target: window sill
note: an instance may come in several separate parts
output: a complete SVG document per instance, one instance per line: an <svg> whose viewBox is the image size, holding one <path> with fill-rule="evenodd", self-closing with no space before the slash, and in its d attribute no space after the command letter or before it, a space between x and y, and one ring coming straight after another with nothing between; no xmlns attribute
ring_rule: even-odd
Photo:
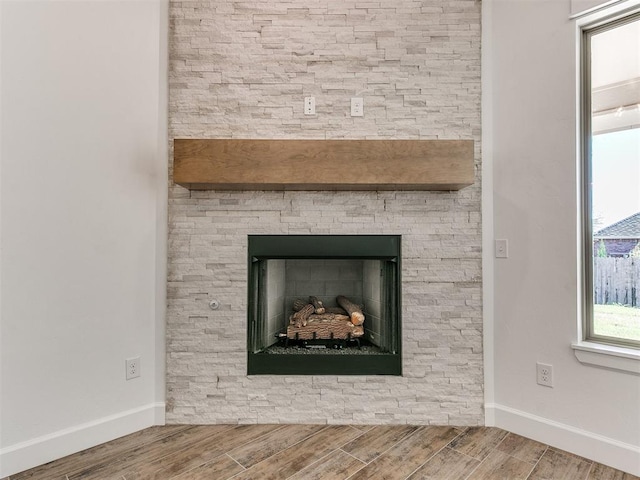
<svg viewBox="0 0 640 480"><path fill-rule="evenodd" d="M573 343L574 354L581 363L600 367L633 374L640 375L640 351L635 349L582 341Z"/></svg>

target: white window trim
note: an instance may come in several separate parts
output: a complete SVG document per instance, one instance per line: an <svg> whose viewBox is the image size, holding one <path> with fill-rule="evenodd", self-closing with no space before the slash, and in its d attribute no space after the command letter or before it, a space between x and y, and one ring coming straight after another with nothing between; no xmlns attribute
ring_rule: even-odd
<svg viewBox="0 0 640 480"><path fill-rule="evenodd" d="M583 316L582 307L578 305L578 341L570 344L577 359L583 364L631 374L640 375L640 350L623 346L617 346L585 340L585 333L583 329ZM581 45L576 50L576 95L577 119L581 117L582 67L582 30L587 25L593 25L601 21L609 21L617 16L625 16L640 8L640 0L612 0L587 11L571 16L569 20L574 20L576 27L576 45ZM578 280L579 304L582 304L583 292L582 264L584 256L582 252L582 234L579 230L577 237L580 243L578 267ZM577 121L577 150L582 156L582 137L583 133L581 127L582 121ZM578 205L582 205L581 196L581 188L577 188L578 200ZM578 185L582 185L581 165L578 171ZM578 211L578 225L581 225L582 213ZM582 158L577 161L582 165Z"/></svg>
<svg viewBox="0 0 640 480"><path fill-rule="evenodd" d="M633 374L640 375L640 351L635 349L592 342L586 341L575 342L571 345L578 360L584 364Z"/></svg>
<svg viewBox="0 0 640 480"><path fill-rule="evenodd" d="M593 18L596 14L601 14L603 10L607 16L614 12L613 8L621 7L625 8L630 0L613 0L605 1L603 0L603 3L594 6L585 10L577 12L569 16L571 20L575 19L579 19L583 17L588 16Z"/></svg>

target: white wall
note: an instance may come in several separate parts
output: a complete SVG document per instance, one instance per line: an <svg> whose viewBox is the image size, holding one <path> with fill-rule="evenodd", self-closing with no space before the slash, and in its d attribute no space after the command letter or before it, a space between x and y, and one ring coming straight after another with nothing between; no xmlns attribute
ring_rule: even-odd
<svg viewBox="0 0 640 480"><path fill-rule="evenodd" d="M625 2L627 0L570 0L571 11L571 15L582 15L588 12L598 9L603 8L607 8L611 6Z"/></svg>
<svg viewBox="0 0 640 480"><path fill-rule="evenodd" d="M2 365L0 477L163 421L165 244L166 232L166 64L166 4L160 0L140 1L5 1L1 3L1 99L2 103L1 190L1 361ZM140 355L142 377L125 381L125 358Z"/></svg>
<svg viewBox="0 0 640 480"><path fill-rule="evenodd" d="M493 400L486 418L495 417L496 425L640 475L640 376L597 368L578 363L570 344L578 339L578 283L576 158L576 26L569 20L571 0L492 0L485 10L485 24L491 23L490 50L485 59L490 74L482 90L492 96L485 104L492 110L492 123L484 126L492 133L492 157L483 160L492 161L494 176L494 237L509 239L510 258L495 260L493 353L495 362ZM554 389L536 385L536 361L552 364L554 368Z"/></svg>

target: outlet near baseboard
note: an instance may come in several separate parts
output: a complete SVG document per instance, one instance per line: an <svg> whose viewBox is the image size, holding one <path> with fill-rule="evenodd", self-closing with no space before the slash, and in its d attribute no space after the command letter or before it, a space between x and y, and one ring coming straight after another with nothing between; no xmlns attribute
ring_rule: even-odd
<svg viewBox="0 0 640 480"><path fill-rule="evenodd" d="M126 381L140 376L140 356L126 359Z"/></svg>

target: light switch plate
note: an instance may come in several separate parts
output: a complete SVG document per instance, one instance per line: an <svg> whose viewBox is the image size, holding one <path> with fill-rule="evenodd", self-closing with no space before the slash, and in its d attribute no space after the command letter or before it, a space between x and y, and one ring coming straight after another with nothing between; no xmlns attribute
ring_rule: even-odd
<svg viewBox="0 0 640 480"><path fill-rule="evenodd" d="M509 253L508 252L508 240L506 239L496 239L495 242L495 257L498 258L508 258Z"/></svg>

